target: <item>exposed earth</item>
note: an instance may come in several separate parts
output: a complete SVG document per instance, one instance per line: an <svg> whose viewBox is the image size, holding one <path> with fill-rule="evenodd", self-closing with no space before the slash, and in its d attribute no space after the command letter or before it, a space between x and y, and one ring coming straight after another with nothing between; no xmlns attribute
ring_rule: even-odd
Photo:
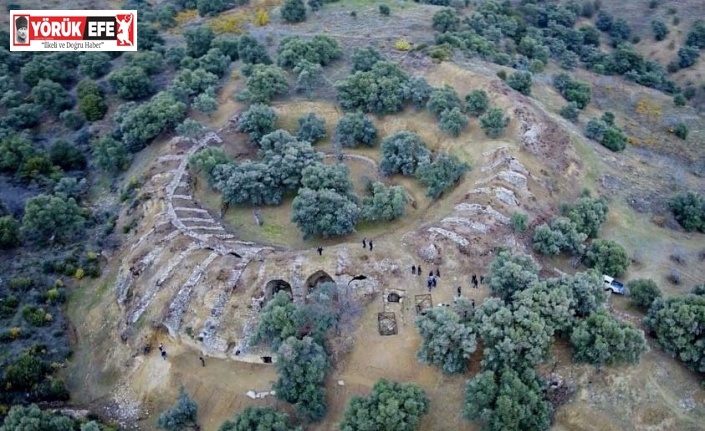
<svg viewBox="0 0 705 431"><path fill-rule="evenodd" d="M289 205L261 209L264 225L257 225L252 208L231 208L221 213L220 197L187 169L188 156L207 146L223 146L231 156L248 156L246 136L234 132L233 118L245 108L229 97L243 82L232 79L220 93L221 107L209 121L215 131L195 144L178 137L154 143L127 175L143 179L136 208L123 210L118 225L136 224L120 251L103 256L110 266L99 281L83 280L71 293L69 316L74 324L75 354L64 373L74 399L129 429L154 429L155 417L172 403L182 385L198 403L202 429L213 430L247 405L275 405L287 409L271 395L252 400L246 392L267 392L277 377L273 365L262 360L273 355L264 346L248 346L247 339L257 321L257 311L279 289L291 290L295 301L303 301L308 288L325 279L349 286L346 299L361 310L356 320L334 337L334 368L327 379L328 414L323 422L306 429L334 431L351 396L366 394L379 378L416 382L427 391L432 405L419 430L478 430L460 416L465 382L479 370L480 351L474 356L468 373L451 377L415 359L420 338L414 324L416 295L426 295L425 276L411 275L411 266L420 264L425 272L440 268L439 286L431 292L433 306L451 302L457 286L479 304L488 294L486 284L471 289L471 274L484 275L497 247L530 252L530 237L513 232L508 219L516 209L529 214L533 226L548 220L562 202L573 201L585 187L610 199L610 212L602 235L620 242L635 260L626 279L654 278L667 294L683 293L704 279L702 235L691 235L671 229L675 224L664 205L675 186L705 190L700 170L702 127L696 129L688 151L672 149L670 140L658 148L638 144L617 155L582 136L580 129L556 115L559 94L537 78L532 99L513 91L494 75L501 67L480 61L430 64L406 56L398 60L436 86L449 83L462 95L477 87L485 88L494 104L509 113L512 121L501 140L487 140L475 122L455 140L439 131L431 114L412 110L375 120L381 137L402 129L416 131L433 151L450 151L473 166L461 182L440 201L430 201L419 186L407 178L382 178L386 182L404 185L413 200L404 219L385 225L361 226L357 233L341 239L304 241L289 217ZM541 369L542 375L559 374L574 390L574 396L556 412L555 430L705 430L705 391L698 384L698 378L650 342L651 349L638 366L603 369L572 365L568 346L557 342L552 360ZM309 111L325 117L330 130L342 113L332 101L292 100L274 104L280 127L292 130L297 117ZM345 158L356 186L375 173L380 151L375 149L349 151ZM633 95L635 86L592 79L596 103L605 106ZM643 316L622 297L611 297L611 312L639 325ZM542 277L576 270L566 258L542 258ZM619 111L631 135L643 134L648 120ZM380 336L378 318L380 313L394 313L397 334ZM664 276L675 266L683 274L681 285L669 284ZM667 96L653 92L649 100L664 106L672 102ZM676 248L686 257L684 266L667 257ZM315 147L330 155L333 146L328 139ZM163 361L155 348L162 342L169 356ZM362 238L374 241L374 250L362 248ZM304 24L294 31L304 35L311 30ZM388 302L392 292L401 297L401 302ZM393 27L377 37L390 39ZM421 21L423 8L410 12ZM331 26L329 34L345 38ZM318 245L325 247L321 257L315 252ZM197 359L203 354L205 367Z"/></svg>

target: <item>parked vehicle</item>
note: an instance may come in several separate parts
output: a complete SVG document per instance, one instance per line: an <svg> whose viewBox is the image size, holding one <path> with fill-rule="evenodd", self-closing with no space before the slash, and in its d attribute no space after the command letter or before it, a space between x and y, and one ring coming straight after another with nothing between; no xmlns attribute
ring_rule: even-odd
<svg viewBox="0 0 705 431"><path fill-rule="evenodd" d="M626 290L624 284L616 280L612 277L603 274L603 276L604 289L616 294L624 295Z"/></svg>

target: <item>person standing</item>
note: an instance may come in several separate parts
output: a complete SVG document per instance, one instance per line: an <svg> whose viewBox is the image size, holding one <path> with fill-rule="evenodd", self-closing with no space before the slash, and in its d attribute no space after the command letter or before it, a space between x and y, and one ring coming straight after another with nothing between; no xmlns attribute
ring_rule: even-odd
<svg viewBox="0 0 705 431"><path fill-rule="evenodd" d="M204 356L199 356L199 359L202 365L202 367L205 367L205 361L203 357Z"/></svg>
<svg viewBox="0 0 705 431"><path fill-rule="evenodd" d="M422 269L420 265L418 265L417 268L417 274L418 276L422 275Z"/></svg>
<svg viewBox="0 0 705 431"><path fill-rule="evenodd" d="M317 249L317 251L320 257L321 256L322 256L323 247L319 246Z"/></svg>
<svg viewBox="0 0 705 431"><path fill-rule="evenodd" d="M367 249L365 248L367 248L366 238L363 238L362 240L363 248Z"/></svg>
<svg viewBox="0 0 705 431"><path fill-rule="evenodd" d="M437 278L440 278L440 271L438 267L436 270L435 276L436 275Z"/></svg>
<svg viewBox="0 0 705 431"><path fill-rule="evenodd" d="M415 275L416 273L416 266L412 264L411 271L412 269L412 275Z"/></svg>
<svg viewBox="0 0 705 431"><path fill-rule="evenodd" d="M373 242L371 239L369 242L369 248L371 252L373 249Z"/></svg>

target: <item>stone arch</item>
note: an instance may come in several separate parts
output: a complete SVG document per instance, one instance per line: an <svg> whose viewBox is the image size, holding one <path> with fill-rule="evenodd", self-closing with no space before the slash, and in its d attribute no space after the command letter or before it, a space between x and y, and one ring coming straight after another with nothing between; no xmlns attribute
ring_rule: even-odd
<svg viewBox="0 0 705 431"><path fill-rule="evenodd" d="M284 280L280 279L273 279L268 282L265 287L265 301L269 300L280 291L287 291L290 295L293 299L293 292L292 288L290 284Z"/></svg>
<svg viewBox="0 0 705 431"><path fill-rule="evenodd" d="M328 282L335 283L335 281L329 274L322 270L318 270L308 277L306 281L305 285L307 289L307 293L311 293L315 289L317 285L321 283Z"/></svg>

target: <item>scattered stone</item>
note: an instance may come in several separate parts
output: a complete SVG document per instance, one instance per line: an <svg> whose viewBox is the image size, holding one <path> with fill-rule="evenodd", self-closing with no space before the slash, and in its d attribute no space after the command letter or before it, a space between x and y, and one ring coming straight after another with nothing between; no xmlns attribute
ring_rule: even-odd
<svg viewBox="0 0 705 431"><path fill-rule="evenodd" d="M503 187L496 187L494 190L494 196L501 202L511 206L515 206L515 207L519 205L518 201L515 196L514 192L510 190Z"/></svg>
<svg viewBox="0 0 705 431"><path fill-rule="evenodd" d="M447 217L440 222L447 224L456 224L461 225L465 227L468 227L473 230L482 233L486 233L489 231L489 227L485 224L464 218L456 217Z"/></svg>
<svg viewBox="0 0 705 431"><path fill-rule="evenodd" d="M440 255L438 247L433 243L431 243L426 246L417 249L418 256L428 263L432 263L439 264L440 262Z"/></svg>
<svg viewBox="0 0 705 431"><path fill-rule="evenodd" d="M522 174L516 172L510 171L502 171L497 174L497 178L515 186L523 190L527 190L527 177Z"/></svg>
<svg viewBox="0 0 705 431"><path fill-rule="evenodd" d="M450 240L458 245L462 247L469 247L469 241L463 237L453 232L441 228L435 227L430 227L428 231L439 235L444 237Z"/></svg>

